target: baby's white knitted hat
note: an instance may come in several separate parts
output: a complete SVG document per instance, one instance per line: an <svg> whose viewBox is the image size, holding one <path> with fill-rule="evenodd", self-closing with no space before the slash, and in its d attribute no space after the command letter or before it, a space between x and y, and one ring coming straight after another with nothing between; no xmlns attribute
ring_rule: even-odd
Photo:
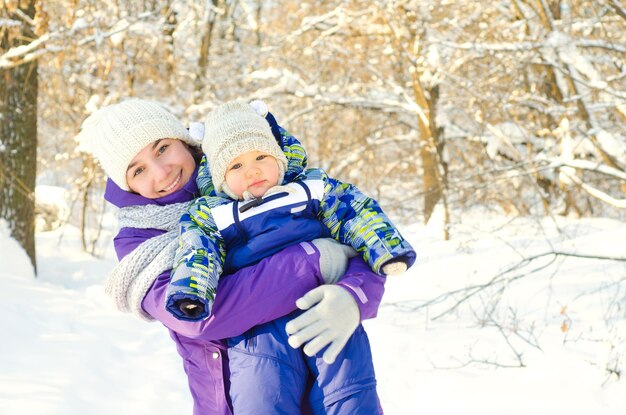
<svg viewBox="0 0 626 415"><path fill-rule="evenodd" d="M279 176L278 185L282 184L288 161L284 153L275 138L267 121L250 105L241 101L232 101L217 107L208 114L204 124L205 128L202 148L207 157L214 186L216 191L223 191L232 198L238 199L225 183L225 176L228 165L237 157L247 152L254 151L259 151L269 154L277 160L279 169Z"/></svg>
<svg viewBox="0 0 626 415"><path fill-rule="evenodd" d="M197 142L192 139L184 125L171 113L158 103L139 99L130 99L122 102L101 108L90 115L83 123L78 137L82 145L85 145L98 161L111 180L124 190L129 190L126 178L126 174L128 166L134 157L147 145L159 139L179 139L191 145L198 146Z"/></svg>

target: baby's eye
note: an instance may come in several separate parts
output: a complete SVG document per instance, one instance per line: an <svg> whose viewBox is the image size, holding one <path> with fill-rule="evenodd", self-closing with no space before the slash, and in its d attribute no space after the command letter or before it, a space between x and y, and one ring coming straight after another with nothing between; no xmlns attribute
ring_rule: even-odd
<svg viewBox="0 0 626 415"><path fill-rule="evenodd" d="M260 161L268 157L268 155L260 155L255 158L257 159L255 160Z"/></svg>
<svg viewBox="0 0 626 415"><path fill-rule="evenodd" d="M230 168L230 170L233 170L238 169L242 167L242 164L240 163L237 163L233 164Z"/></svg>

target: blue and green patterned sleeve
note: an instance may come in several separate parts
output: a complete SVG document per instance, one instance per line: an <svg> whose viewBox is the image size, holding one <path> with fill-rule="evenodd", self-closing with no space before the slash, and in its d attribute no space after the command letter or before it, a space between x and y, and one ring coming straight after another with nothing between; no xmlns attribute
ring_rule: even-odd
<svg viewBox="0 0 626 415"><path fill-rule="evenodd" d="M215 291L222 271L225 255L225 250L223 241L211 214L211 209L229 201L218 197L201 197L195 201L186 214L181 217L180 224L179 244L175 258L167 295L166 308L176 317L182 320L199 321L209 316L215 296ZM191 302L202 309L195 310L192 314L182 311L180 305L186 301Z"/></svg>
<svg viewBox="0 0 626 415"><path fill-rule="evenodd" d="M364 195L356 186L330 178L326 173L322 172L322 178L325 184L324 193L324 198L320 204L320 218L330 231L333 238L344 244L352 246L370 266L374 272L382 275L382 268L386 263L394 261L404 261L409 268L415 261L416 254L412 247L403 237L375 200Z"/></svg>

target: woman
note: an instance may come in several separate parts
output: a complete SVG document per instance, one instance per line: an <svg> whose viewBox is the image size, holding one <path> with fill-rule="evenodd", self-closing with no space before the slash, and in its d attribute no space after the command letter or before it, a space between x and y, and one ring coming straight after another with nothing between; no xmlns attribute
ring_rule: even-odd
<svg viewBox="0 0 626 415"><path fill-rule="evenodd" d="M320 251L307 249L299 245L287 248L255 265L220 279L211 316L200 322L179 321L164 309L165 296L177 240L178 220L189 204L198 194L196 179L201 151L182 124L170 113L156 103L134 99L100 109L83 122L80 139L86 143L109 177L104 199L120 208L120 231L113 241L120 262L107 281L105 289L114 298L119 309L132 312L148 320L158 320L167 327L183 360L194 402L194 414L232 414L228 395L229 381L228 360L223 339L240 335L255 326L286 315L295 310L295 302L309 291L308 298L318 303L293 323L302 329L292 344L314 344L314 352L329 344L345 342L357 326L359 320L374 317L383 292L384 280L370 271L368 266L360 259L352 259L343 278L334 286L315 287L324 283L320 267ZM326 325L333 334L320 345L319 336L306 336L306 324ZM334 255L332 249L322 249L327 255ZM328 313L334 309L341 309L341 314Z"/></svg>

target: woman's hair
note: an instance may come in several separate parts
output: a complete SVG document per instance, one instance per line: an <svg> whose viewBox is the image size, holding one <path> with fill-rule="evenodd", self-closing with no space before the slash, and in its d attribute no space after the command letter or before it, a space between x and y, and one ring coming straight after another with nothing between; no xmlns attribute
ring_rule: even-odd
<svg viewBox="0 0 626 415"><path fill-rule="evenodd" d="M202 148L198 145L199 146L193 145L191 145L185 142L184 141L185 146L186 146L193 157L196 163L196 166L198 166L203 156L203 152Z"/></svg>

